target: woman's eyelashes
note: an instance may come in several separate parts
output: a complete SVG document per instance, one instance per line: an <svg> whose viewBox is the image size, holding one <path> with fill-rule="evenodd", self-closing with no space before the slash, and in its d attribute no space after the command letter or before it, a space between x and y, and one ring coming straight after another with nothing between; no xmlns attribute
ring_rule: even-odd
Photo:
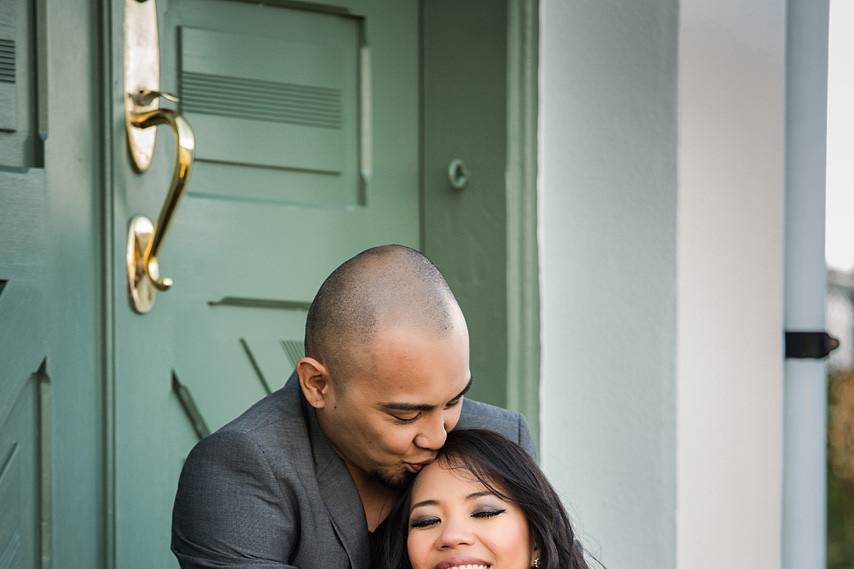
<svg viewBox="0 0 854 569"><path fill-rule="evenodd" d="M423 528L432 526L438 524L441 520L437 517L425 517L423 518L415 518L410 521L410 527L414 529L417 528Z"/></svg>
<svg viewBox="0 0 854 569"><path fill-rule="evenodd" d="M472 514L472 517L479 518L488 518L496 516L501 514L505 512L505 509L487 509L481 510L476 512Z"/></svg>
<svg viewBox="0 0 854 569"><path fill-rule="evenodd" d="M436 516L428 516L430 517L414 518L410 521L410 528L414 529L431 527L441 523L441 519ZM507 509L497 508L486 508L484 509L479 509L469 514L473 518L480 519L491 518L504 513Z"/></svg>

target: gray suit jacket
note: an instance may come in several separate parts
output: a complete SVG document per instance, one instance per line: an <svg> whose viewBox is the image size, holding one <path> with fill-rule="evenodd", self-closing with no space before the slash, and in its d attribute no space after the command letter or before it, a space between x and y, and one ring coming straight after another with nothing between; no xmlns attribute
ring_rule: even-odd
<svg viewBox="0 0 854 569"><path fill-rule="evenodd" d="M199 442L191 452L183 468L173 510L172 549L183 569L345 569L370 569L369 534L360 498L346 467L320 429L314 410L305 402L294 373L283 388L260 401L231 423ZM534 453L533 444L524 419L521 414L465 399L458 428L487 428L502 434Z"/></svg>

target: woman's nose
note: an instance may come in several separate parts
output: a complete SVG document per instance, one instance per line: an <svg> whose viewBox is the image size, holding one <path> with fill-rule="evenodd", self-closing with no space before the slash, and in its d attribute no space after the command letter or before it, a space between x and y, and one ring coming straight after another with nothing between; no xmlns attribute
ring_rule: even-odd
<svg viewBox="0 0 854 569"><path fill-rule="evenodd" d="M474 544L474 535L469 526L465 520L456 520L448 518L444 522L440 536L437 544L440 549L445 549Z"/></svg>

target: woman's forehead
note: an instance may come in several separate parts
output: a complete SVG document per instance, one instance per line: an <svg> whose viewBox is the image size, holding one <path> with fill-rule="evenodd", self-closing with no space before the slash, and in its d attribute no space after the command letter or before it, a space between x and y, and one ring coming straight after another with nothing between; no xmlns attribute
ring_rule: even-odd
<svg viewBox="0 0 854 569"><path fill-rule="evenodd" d="M432 499L464 497L470 493L488 490L469 469L440 458L423 469L416 478L412 492L413 502L423 499Z"/></svg>

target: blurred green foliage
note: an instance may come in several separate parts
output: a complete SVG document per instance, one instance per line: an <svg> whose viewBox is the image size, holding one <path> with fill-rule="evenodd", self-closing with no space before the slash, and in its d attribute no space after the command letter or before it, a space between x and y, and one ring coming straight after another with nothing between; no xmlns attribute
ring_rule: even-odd
<svg viewBox="0 0 854 569"><path fill-rule="evenodd" d="M827 545L827 569L854 569L854 483L842 480L834 474L832 469L828 469Z"/></svg>
<svg viewBox="0 0 854 569"><path fill-rule="evenodd" d="M829 373L828 392L828 437L827 500L827 569L854 569L854 372L848 371Z"/></svg>

